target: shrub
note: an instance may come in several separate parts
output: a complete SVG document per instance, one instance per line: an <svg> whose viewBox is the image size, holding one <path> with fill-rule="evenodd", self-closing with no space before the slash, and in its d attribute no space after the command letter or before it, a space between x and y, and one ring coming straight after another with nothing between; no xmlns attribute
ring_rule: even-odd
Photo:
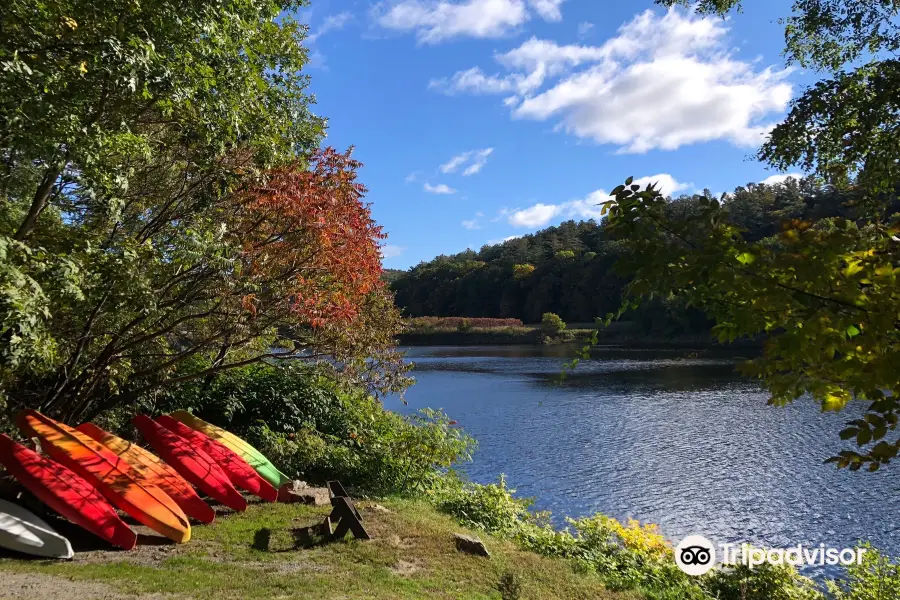
<svg viewBox="0 0 900 600"><path fill-rule="evenodd" d="M441 412L427 409L408 418L387 410L377 401L361 390L348 388L316 369L295 364L280 366L258 365L223 373L207 385L185 386L158 400L157 410L191 409L202 418L244 437L272 459L276 465L290 476L313 482L341 479L359 490L375 494L416 493L424 489L445 470L458 462L470 460L475 442Z"/></svg>
<svg viewBox="0 0 900 600"><path fill-rule="evenodd" d="M824 596L817 588L813 581L800 575L792 565L774 565L765 563L752 568L744 565L710 571L705 577L703 583L709 594L718 600L824 600ZM878 600L874 596L865 596L866 600Z"/></svg>
<svg viewBox="0 0 900 600"><path fill-rule="evenodd" d="M453 516L463 524L469 527L491 533L514 533L522 523L527 520L532 502L528 499L517 499L512 494L516 491L507 488L505 477L501 475L497 484L483 485L463 482L458 479L444 482L440 488L431 490L434 504L441 510Z"/></svg>
<svg viewBox="0 0 900 600"><path fill-rule="evenodd" d="M864 544L860 548L865 550L861 564L854 564L848 567L846 580L840 583L828 582L828 590L835 600L886 600L900 598L900 563L896 562L892 563L890 559L873 548L868 544Z"/></svg>
<svg viewBox="0 0 900 600"><path fill-rule="evenodd" d="M557 335L566 328L566 324L556 313L547 312L542 314L541 331L546 335Z"/></svg>
<svg viewBox="0 0 900 600"><path fill-rule="evenodd" d="M471 330L471 324L469 319L465 318L457 324L457 328L456 326L457 331L464 332Z"/></svg>
<svg viewBox="0 0 900 600"><path fill-rule="evenodd" d="M495 329L509 327L522 327L523 323L520 319L510 318L461 317L414 317L406 320L405 325L408 330L414 331L459 330L461 325L471 328L488 329Z"/></svg>
<svg viewBox="0 0 900 600"><path fill-rule="evenodd" d="M515 279L522 279L526 278L532 274L535 270L535 266L531 264L525 263L523 264L515 264L513 267L513 274Z"/></svg>

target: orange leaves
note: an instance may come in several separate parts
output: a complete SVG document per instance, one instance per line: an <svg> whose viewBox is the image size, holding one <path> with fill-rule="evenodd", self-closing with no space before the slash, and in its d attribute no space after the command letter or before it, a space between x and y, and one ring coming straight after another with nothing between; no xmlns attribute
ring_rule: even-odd
<svg viewBox="0 0 900 600"><path fill-rule="evenodd" d="M331 324L348 325L356 319L366 296L382 287L379 241L387 237L371 217L369 205L362 200L367 189L355 180L360 163L352 159L350 151L343 154L327 147L314 155L307 169L296 165L271 171L265 182L243 192L239 197L240 216L235 230L242 248L242 272L259 291L251 297L254 310L283 310L295 320L314 328L323 328Z"/></svg>

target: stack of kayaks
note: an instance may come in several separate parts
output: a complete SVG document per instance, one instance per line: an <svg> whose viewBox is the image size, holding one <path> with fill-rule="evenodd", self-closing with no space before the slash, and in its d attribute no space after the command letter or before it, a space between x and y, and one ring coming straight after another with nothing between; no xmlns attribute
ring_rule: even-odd
<svg viewBox="0 0 900 600"><path fill-rule="evenodd" d="M190 518L199 523L211 523L215 517L214 509L198 495L194 488L232 510L245 511L248 504L237 487L270 502L278 498L280 488L291 481L258 451L243 440L186 412L179 411L153 420L146 416L135 417L132 422L156 454L87 422L73 429L34 410L24 410L17 415L16 422L23 434L38 441L44 457L0 433L0 464L30 492L52 510L115 546L131 550L138 538L117 513L118 509L145 526L178 543L187 542L191 536ZM44 557L72 558L71 544L36 515L14 504L0 501L0 547Z"/></svg>

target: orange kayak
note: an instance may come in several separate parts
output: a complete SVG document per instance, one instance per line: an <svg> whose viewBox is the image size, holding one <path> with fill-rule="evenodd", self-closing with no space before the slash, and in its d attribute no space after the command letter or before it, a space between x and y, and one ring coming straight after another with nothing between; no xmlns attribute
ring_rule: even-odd
<svg viewBox="0 0 900 600"><path fill-rule="evenodd" d="M158 487L175 501L187 516L206 524L213 522L216 513L175 470L154 454L132 442L125 440L105 431L90 422L77 426L76 430L82 432L103 445L128 463L131 468L151 484Z"/></svg>
<svg viewBox="0 0 900 600"><path fill-rule="evenodd" d="M26 436L39 438L43 450L54 459L89 481L112 504L146 526L179 543L189 541L192 530L185 514L172 499L159 488L146 482L121 458L101 444L83 433L32 410L23 410L16 417L17 426Z"/></svg>

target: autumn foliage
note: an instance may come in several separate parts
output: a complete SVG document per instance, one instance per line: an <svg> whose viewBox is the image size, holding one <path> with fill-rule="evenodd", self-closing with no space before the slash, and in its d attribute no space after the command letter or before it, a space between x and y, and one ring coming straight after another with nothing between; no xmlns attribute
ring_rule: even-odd
<svg viewBox="0 0 900 600"><path fill-rule="evenodd" d="M240 193L237 200L243 209L236 234L242 245L242 276L260 290L246 295L243 300L245 308L254 313L261 311L286 311L301 323L316 328L332 325L349 326L358 318L363 303L369 295L382 287L379 241L387 237L371 217L369 206L362 201L367 189L356 180L359 162L351 158L350 151L342 154L328 147L316 153L308 169L292 166L274 170L264 183Z"/></svg>

